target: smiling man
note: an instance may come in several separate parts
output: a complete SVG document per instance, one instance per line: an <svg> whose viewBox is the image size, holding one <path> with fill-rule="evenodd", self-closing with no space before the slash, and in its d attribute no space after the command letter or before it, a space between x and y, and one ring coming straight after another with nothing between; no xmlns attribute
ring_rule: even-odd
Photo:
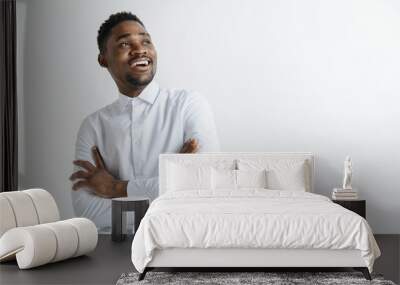
<svg viewBox="0 0 400 285"><path fill-rule="evenodd" d="M200 94L180 89L161 89L153 79L157 68L157 54L150 36L142 22L134 14L122 12L110 16L100 27L97 38L99 50L98 61L100 65L108 70L115 82L120 95L117 100L85 118L78 132L73 173L70 178L74 182L72 194L73 205L77 216L83 216L93 220L101 232L109 232L111 223L111 197L146 196L153 200L158 196L158 158L160 153L175 153L214 152L220 150L213 115L208 103Z"/></svg>

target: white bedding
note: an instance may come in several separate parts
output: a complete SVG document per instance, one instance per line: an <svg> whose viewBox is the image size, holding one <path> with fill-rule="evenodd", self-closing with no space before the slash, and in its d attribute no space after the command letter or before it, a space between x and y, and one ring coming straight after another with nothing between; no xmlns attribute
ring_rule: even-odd
<svg viewBox="0 0 400 285"><path fill-rule="evenodd" d="M191 191L169 192L156 199L151 205L140 225L132 243L132 261L136 269L141 273L152 258L154 249L177 248L278 248L325 249L358 249L371 273L374 261L379 256L380 252L368 223L360 216L332 202L326 197L319 195L305 192L258 189L242 189L238 191L220 190L218 192L198 191Z"/></svg>

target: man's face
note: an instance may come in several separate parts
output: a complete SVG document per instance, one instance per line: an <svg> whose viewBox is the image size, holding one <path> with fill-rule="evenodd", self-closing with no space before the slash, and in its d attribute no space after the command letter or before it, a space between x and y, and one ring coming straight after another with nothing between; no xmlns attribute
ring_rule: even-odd
<svg viewBox="0 0 400 285"><path fill-rule="evenodd" d="M150 36L141 24L135 21L125 21L120 23L113 28L109 37L106 43L106 50L99 57L100 63L108 69L120 89L125 89L143 87L149 84L152 80L156 72L157 62L157 54L151 40Z"/></svg>

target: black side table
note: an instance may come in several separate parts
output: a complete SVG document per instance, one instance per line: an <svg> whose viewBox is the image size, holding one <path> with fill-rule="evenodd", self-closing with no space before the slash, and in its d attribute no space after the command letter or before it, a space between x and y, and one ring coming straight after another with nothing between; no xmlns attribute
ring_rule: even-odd
<svg viewBox="0 0 400 285"><path fill-rule="evenodd" d="M121 241L125 240L126 236L126 212L133 211L135 214L134 229L136 233L140 223L146 212L149 206L150 200L146 197L141 197L129 196L131 197L112 198L112 241Z"/></svg>
<svg viewBox="0 0 400 285"><path fill-rule="evenodd" d="M358 200L332 200L333 202L338 204L345 208L354 212L361 216L361 217L366 218L366 200L362 200L356 199Z"/></svg>

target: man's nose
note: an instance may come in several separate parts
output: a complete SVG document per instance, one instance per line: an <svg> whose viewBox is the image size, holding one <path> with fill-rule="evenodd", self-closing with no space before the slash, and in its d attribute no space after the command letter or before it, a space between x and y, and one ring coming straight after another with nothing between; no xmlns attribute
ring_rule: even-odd
<svg viewBox="0 0 400 285"><path fill-rule="evenodd" d="M130 55L135 56L133 55L142 54L147 54L147 50L142 46L140 45L133 45L130 51Z"/></svg>

